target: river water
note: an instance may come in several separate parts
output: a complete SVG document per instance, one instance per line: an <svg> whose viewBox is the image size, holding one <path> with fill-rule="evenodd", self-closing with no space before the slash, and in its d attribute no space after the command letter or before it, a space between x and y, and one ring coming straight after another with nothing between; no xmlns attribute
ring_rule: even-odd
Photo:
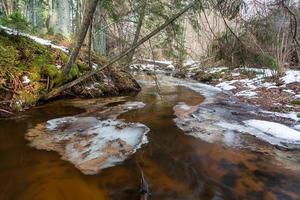
<svg viewBox="0 0 300 200"><path fill-rule="evenodd" d="M134 97L128 97L129 101L141 101L147 104L144 108L128 112L118 117L128 122L140 122L152 129L148 134L149 143L146 144L135 154L120 165L102 170L99 175L84 175L69 162L61 160L58 153L32 149L24 138L25 133L39 123L55 118L66 116L71 116L84 112L84 110L70 105L67 100L56 102L33 109L14 118L0 120L0 199L20 199L24 200L43 199L61 199L134 200L140 199L139 191L140 185L140 173L138 165L143 169L146 179L150 186L151 195L148 199L159 200L238 199L300 199L300 170L289 169L281 165L274 165L274 160L262 152L255 152L241 148L231 148L222 144L210 143L186 135L176 125L173 120L175 118L173 108L179 101L191 106L199 104L204 100L201 95L185 87L170 85L161 85L159 94L155 85L144 86L141 93Z"/></svg>

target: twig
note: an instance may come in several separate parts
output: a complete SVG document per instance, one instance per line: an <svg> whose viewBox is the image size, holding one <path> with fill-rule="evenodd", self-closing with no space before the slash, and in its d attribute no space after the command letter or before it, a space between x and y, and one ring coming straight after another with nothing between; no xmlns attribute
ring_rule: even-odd
<svg viewBox="0 0 300 200"><path fill-rule="evenodd" d="M1 112L12 115L14 114L11 112L0 108L0 112Z"/></svg>

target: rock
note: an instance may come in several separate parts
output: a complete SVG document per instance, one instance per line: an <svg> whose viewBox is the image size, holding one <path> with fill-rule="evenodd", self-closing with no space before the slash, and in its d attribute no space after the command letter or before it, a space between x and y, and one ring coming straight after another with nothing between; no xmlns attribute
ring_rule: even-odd
<svg viewBox="0 0 300 200"><path fill-rule="evenodd" d="M191 77L193 79L197 81L199 81L205 83L211 82L213 79L213 75L209 73L206 73L202 71L201 71L199 72L198 72Z"/></svg>
<svg viewBox="0 0 300 200"><path fill-rule="evenodd" d="M68 91L63 94L63 96L70 96L74 97L75 96L83 98L94 98L106 96L112 96L127 95L139 92L141 89L140 85L137 82L128 72L119 70L114 68L103 71L105 72L99 73L89 80L82 84L75 86Z"/></svg>

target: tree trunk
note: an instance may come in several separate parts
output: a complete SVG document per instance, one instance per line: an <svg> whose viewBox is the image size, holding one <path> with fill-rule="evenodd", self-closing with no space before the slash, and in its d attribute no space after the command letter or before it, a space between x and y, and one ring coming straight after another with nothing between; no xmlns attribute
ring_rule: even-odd
<svg viewBox="0 0 300 200"><path fill-rule="evenodd" d="M36 27L37 25L36 10L36 0L32 0L32 23L33 27Z"/></svg>
<svg viewBox="0 0 300 200"><path fill-rule="evenodd" d="M140 34L144 19L145 15L146 5L145 5L140 9L142 9L139 13L139 18L138 22L137 27L134 38L132 45L133 46L137 43L139 38ZM128 56L128 63L131 63L132 62L135 51L134 49Z"/></svg>
<svg viewBox="0 0 300 200"><path fill-rule="evenodd" d="M57 95L65 90L70 88L82 82L103 70L109 67L130 53L135 49L150 39L164 29L182 15L194 6L198 1L199 0L196 0L190 4L173 16L171 17L161 25L151 32L151 33L144 37L138 42L133 46L114 58L107 64L101 67L82 76L77 79L62 86L53 90L42 98L42 100L49 100L57 96Z"/></svg>
<svg viewBox="0 0 300 200"><path fill-rule="evenodd" d="M103 9L101 6L101 4L98 4L93 20L93 27L94 31L93 32L93 51L96 52L97 55L106 55L107 51L107 47L106 49L107 43L107 38L106 33L107 31L105 27L104 21L102 16L103 10Z"/></svg>
<svg viewBox="0 0 300 200"><path fill-rule="evenodd" d="M92 68L92 38L93 24L93 20L92 18L89 30L89 35L88 50L88 55L89 63L89 67Z"/></svg>
<svg viewBox="0 0 300 200"><path fill-rule="evenodd" d="M89 27L91 23L93 16L97 6L98 0L90 0L90 1L86 3L88 4L85 10L85 15L82 23L78 33L77 38L74 44L73 49L69 58L68 63L64 71L64 74L68 74L70 71L78 55L85 38Z"/></svg>
<svg viewBox="0 0 300 200"><path fill-rule="evenodd" d="M47 27L47 31L49 32L52 27L53 23L53 18L52 20L53 16L53 0L48 0L48 13L46 25Z"/></svg>

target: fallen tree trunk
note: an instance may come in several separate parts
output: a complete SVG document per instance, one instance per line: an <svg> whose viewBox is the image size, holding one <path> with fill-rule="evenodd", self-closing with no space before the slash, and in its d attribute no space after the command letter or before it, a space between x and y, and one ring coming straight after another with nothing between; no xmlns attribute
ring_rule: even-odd
<svg viewBox="0 0 300 200"><path fill-rule="evenodd" d="M52 91L40 99L46 101L51 99L57 96L62 92L84 81L103 70L109 67L124 57L129 54L145 42L147 41L158 33L165 28L190 9L200 0L196 0L190 4L173 16L160 26L151 32L151 33L144 37L130 48L126 50L114 58L108 63L103 66L98 68L98 69L85 74L77 79L62 86L52 90Z"/></svg>

